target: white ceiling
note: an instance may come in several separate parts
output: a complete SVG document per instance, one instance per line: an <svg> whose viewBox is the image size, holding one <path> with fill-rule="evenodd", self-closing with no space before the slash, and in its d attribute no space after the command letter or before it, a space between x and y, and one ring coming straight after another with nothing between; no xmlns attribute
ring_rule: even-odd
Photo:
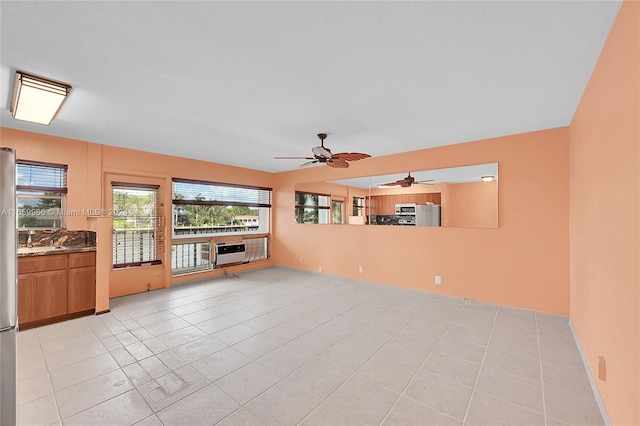
<svg viewBox="0 0 640 426"><path fill-rule="evenodd" d="M334 152L351 151L380 155L569 125L620 5L620 1L452 2L110 2L36 2L3 0L0 4L1 32L1 126L269 171L294 170L302 161L272 159L275 155L309 155L320 131L330 133L326 143ZM72 84L72 94L50 127L13 120L9 112L15 70L22 70Z"/></svg>

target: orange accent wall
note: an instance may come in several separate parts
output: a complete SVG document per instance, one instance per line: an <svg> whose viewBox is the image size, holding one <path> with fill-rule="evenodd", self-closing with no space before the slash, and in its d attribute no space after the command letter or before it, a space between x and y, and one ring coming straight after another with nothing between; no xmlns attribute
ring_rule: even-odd
<svg viewBox="0 0 640 426"><path fill-rule="evenodd" d="M446 226L455 227L495 227L498 222L498 217L497 180L489 182L474 182L454 184L448 185L447 206L447 221ZM544 202L544 200L533 200L536 202Z"/></svg>
<svg viewBox="0 0 640 426"><path fill-rule="evenodd" d="M564 315L569 313L568 176L568 127L548 130L367 159L352 163L349 169L319 167L275 174L274 204L276 210L273 252L277 264L316 272L321 265L325 273L385 284L468 298ZM499 162L499 229L326 225L295 224L293 220L294 188L297 183L321 181L393 173L403 170L419 170L469 165L490 162ZM434 275L442 275L442 285L434 285Z"/></svg>
<svg viewBox="0 0 640 426"><path fill-rule="evenodd" d="M606 361L607 378L596 382L612 423L616 425L640 425L640 175L639 171L640 155L640 2L624 1L570 127L570 271L571 319L583 347L594 377L598 377L598 357L602 356Z"/></svg>

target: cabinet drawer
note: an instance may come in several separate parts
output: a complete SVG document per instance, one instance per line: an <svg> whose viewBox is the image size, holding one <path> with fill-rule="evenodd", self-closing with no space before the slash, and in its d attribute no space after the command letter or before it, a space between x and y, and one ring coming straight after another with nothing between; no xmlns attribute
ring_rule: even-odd
<svg viewBox="0 0 640 426"><path fill-rule="evenodd" d="M68 254L53 254L51 255L46 255L22 257L18 258L18 268L19 274L65 269L67 268L68 260Z"/></svg>
<svg viewBox="0 0 640 426"><path fill-rule="evenodd" d="M85 252L83 253L69 253L69 268L73 268L91 266L96 266L96 252Z"/></svg>

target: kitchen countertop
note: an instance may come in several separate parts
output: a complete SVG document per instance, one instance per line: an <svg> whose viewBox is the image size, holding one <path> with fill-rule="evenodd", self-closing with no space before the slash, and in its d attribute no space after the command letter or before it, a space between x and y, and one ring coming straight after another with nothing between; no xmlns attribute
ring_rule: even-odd
<svg viewBox="0 0 640 426"><path fill-rule="evenodd" d="M42 247L33 247L29 248L25 247L18 247L18 257L37 256L41 255L60 254L72 253L89 252L96 252L96 246L71 246L67 247L61 246L46 246Z"/></svg>

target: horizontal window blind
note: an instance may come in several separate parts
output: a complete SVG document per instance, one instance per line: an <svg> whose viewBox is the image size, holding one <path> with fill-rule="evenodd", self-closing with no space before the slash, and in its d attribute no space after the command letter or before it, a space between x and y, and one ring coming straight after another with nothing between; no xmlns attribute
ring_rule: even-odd
<svg viewBox="0 0 640 426"><path fill-rule="evenodd" d="M17 191L36 192L54 192L62 194L67 194L67 174L68 166L60 164L48 163L23 160L18 160L16 166L16 187Z"/></svg>
<svg viewBox="0 0 640 426"><path fill-rule="evenodd" d="M183 204L202 205L217 205L234 206L261 207L271 207L271 188L256 187L241 185L236 185L180 179L173 179L173 203L177 205Z"/></svg>

